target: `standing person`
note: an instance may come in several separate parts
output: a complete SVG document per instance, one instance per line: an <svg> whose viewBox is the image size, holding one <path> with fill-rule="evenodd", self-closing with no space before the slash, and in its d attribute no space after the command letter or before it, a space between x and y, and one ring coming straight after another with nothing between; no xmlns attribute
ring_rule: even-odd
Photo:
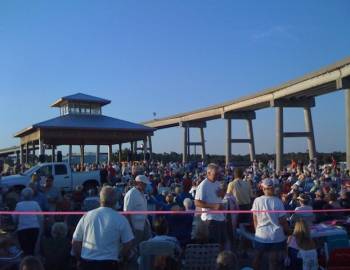
<svg viewBox="0 0 350 270"><path fill-rule="evenodd" d="M260 268L263 256L267 252L268 258L269 270L281 269L283 263L282 259L283 255L281 252L285 252L286 240L285 232L289 230L285 213L273 213L265 212L257 213L253 213L253 218L255 230L255 248L256 252L253 264L255 270L261 269ZM284 211L284 207L282 201L278 198L274 196L274 192L273 181L270 179L265 179L262 184L264 195L255 199L252 207L252 211Z"/></svg>
<svg viewBox="0 0 350 270"><path fill-rule="evenodd" d="M59 189L53 185L54 181L54 177L51 175L50 175L46 177L45 183L44 192L47 198L49 205L49 211L55 211L56 209L57 204L61 198L61 194Z"/></svg>
<svg viewBox="0 0 350 270"><path fill-rule="evenodd" d="M37 215L14 215L13 218L15 223L17 223L17 230L18 238L22 251L23 249L24 256L34 255L35 248L38 238L40 229L42 222L41 216ZM32 200L33 196L33 190L30 188L26 188L22 190L21 194L23 201L17 203L15 211L24 212L40 212L41 208L37 202Z"/></svg>
<svg viewBox="0 0 350 270"><path fill-rule="evenodd" d="M106 183L108 182L108 174L107 165L102 165L101 169L100 170L100 181L102 186Z"/></svg>
<svg viewBox="0 0 350 270"><path fill-rule="evenodd" d="M229 194L233 194L233 195L236 199L236 201L240 210L250 210L251 208L251 202L253 195L251 186L249 182L243 180L243 172L241 168L236 168L234 171L234 180L228 185L227 192ZM238 218L238 222L241 223L249 223L250 214L239 214Z"/></svg>
<svg viewBox="0 0 350 270"><path fill-rule="evenodd" d="M80 220L73 235L73 239L72 243L73 247L73 251L78 261L78 270L97 270L101 269L108 270L114 270L118 269L118 263L121 258L126 255L130 248L133 237L132 231L126 218L113 209L116 203L116 195L114 189L108 185L102 188L100 195L100 207L85 214Z"/></svg>
<svg viewBox="0 0 350 270"><path fill-rule="evenodd" d="M151 183L148 178L144 175L138 175L135 180L136 184L134 187L127 192L124 198L124 206L123 211L147 211L147 201L144 194L147 186ZM129 215L127 216L132 227L135 238L134 243L137 247L140 242L150 239L150 227L147 219L147 215L141 214L136 215Z"/></svg>
<svg viewBox="0 0 350 270"><path fill-rule="evenodd" d="M304 220L300 219L295 223L294 231L292 235L288 238L288 254L290 258L291 264L291 269L301 269L314 270L318 270L318 257L316 245L312 239L310 235L310 230L307 224Z"/></svg>
<svg viewBox="0 0 350 270"><path fill-rule="evenodd" d="M219 172L219 167L215 164L209 164L207 168L207 178L201 182L197 189L195 199L195 203L196 207L200 208L204 211L217 210L223 210L223 198L225 193L217 179ZM225 218L224 214L219 214L203 213L201 216L201 220L207 224L209 230L209 234L213 242L220 244L223 249L225 243L226 237L226 231Z"/></svg>

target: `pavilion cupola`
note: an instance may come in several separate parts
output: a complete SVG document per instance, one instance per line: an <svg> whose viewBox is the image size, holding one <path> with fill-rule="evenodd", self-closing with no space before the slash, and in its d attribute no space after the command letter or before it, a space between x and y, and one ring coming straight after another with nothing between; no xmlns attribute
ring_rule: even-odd
<svg viewBox="0 0 350 270"><path fill-rule="evenodd" d="M84 94L78 93L73 95L67 96L61 98L51 105L51 107L58 107L60 110L60 116L69 115L102 115L102 107L110 103L112 101L104 99Z"/></svg>

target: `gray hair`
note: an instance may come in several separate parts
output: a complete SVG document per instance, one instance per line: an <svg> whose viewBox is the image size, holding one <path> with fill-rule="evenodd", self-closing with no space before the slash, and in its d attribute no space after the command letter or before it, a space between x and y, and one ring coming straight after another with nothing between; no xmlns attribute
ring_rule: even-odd
<svg viewBox="0 0 350 270"><path fill-rule="evenodd" d="M101 206L112 207L114 207L116 203L116 193L113 187L109 186L103 186L100 192L100 200Z"/></svg>
<svg viewBox="0 0 350 270"><path fill-rule="evenodd" d="M63 222L58 222L54 224L51 229L51 236L54 238L65 238L67 236L68 230L67 225Z"/></svg>
<svg viewBox="0 0 350 270"><path fill-rule="evenodd" d="M24 201L30 201L32 199L33 195L33 190L31 188L27 187L28 188L24 188L21 193L22 196Z"/></svg>
<svg viewBox="0 0 350 270"><path fill-rule="evenodd" d="M183 204L186 210L190 210L192 208L193 204L192 200L189 198L185 198L183 202Z"/></svg>
<svg viewBox="0 0 350 270"><path fill-rule="evenodd" d="M219 169L219 167L214 163L210 163L207 167L207 172L210 171L218 171Z"/></svg>

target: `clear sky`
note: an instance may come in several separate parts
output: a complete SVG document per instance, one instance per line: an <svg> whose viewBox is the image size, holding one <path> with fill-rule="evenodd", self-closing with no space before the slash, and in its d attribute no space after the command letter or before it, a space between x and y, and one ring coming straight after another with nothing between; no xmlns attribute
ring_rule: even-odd
<svg viewBox="0 0 350 270"><path fill-rule="evenodd" d="M18 140L13 138L14 133L32 124L57 116L59 111L48 107L52 102L62 96L82 92L113 100L112 104L105 107L104 114L118 118L137 122L152 119L154 111L160 117L191 110L233 99L265 89L323 67L350 55L350 33L349 20L350 0L243 1L176 1L72 1L68 0L52 1L29 1L1 0L0 8L0 148L18 144ZM345 150L344 98L342 91L315 99L317 106L313 111L317 151ZM259 110L254 125L257 152L274 152L274 109ZM155 152L181 151L182 131L179 127L156 132L153 141ZM224 153L225 127L222 120L208 122L206 133L208 153ZM285 113L286 129L290 131L304 131L302 110L290 109ZM286 144L285 151L306 151L305 139L289 139ZM242 139L245 135L246 127L241 122L233 122L233 135ZM241 145L233 145L234 153L247 153L248 147Z"/></svg>

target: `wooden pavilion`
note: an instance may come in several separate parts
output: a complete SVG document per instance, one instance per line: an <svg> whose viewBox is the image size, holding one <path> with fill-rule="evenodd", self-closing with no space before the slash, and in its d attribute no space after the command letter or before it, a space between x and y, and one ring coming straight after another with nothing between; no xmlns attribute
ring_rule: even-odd
<svg viewBox="0 0 350 270"><path fill-rule="evenodd" d="M120 154L123 143L131 143L132 149L138 141L143 141L143 151L145 156L148 149L152 153L151 138L155 129L138 124L106 116L102 114L102 107L112 102L104 99L80 93L73 95L62 97L50 106L60 108L60 116L52 119L35 124L18 132L14 136L20 138L20 163L27 162L31 151L35 156L35 149L39 149L39 155L45 155L45 149L52 149L52 160L55 161L55 150L57 146L65 145L69 145L69 161L71 160L72 154L72 145L80 145L81 163L84 163L84 149L85 145L96 145L96 163L99 163L100 149L100 145L108 145L108 160L110 163L112 156L112 146L118 144ZM121 159L121 154L118 158Z"/></svg>

